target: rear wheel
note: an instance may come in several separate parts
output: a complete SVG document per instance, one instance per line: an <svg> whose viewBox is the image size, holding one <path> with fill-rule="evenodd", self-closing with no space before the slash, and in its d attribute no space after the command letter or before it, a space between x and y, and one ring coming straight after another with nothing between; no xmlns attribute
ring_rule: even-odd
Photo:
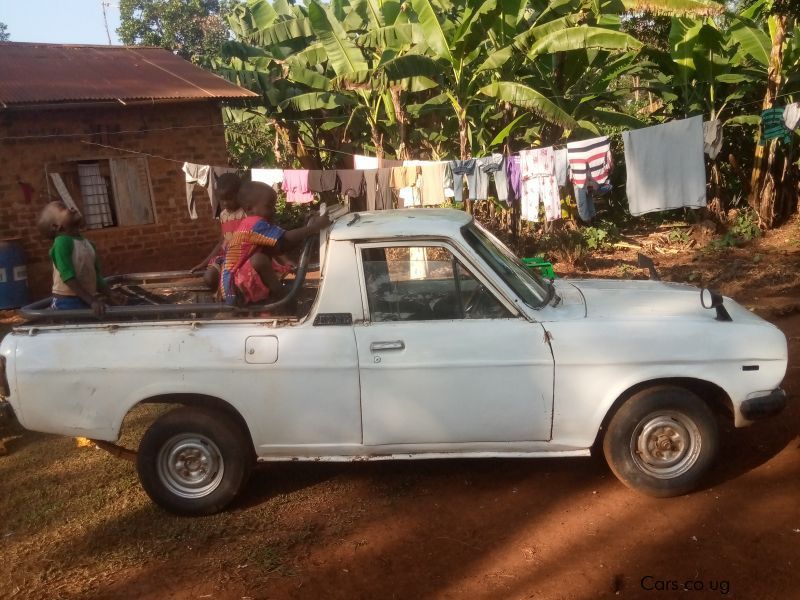
<svg viewBox="0 0 800 600"><path fill-rule="evenodd" d="M663 497L682 495L695 489L714 461L718 448L718 431L715 417L709 408L698 396L682 388L665 386L645 390L634 395L621 406L611 419L603 440L604 455L611 469L624 484L633 489L652 496Z"/></svg>
<svg viewBox="0 0 800 600"><path fill-rule="evenodd" d="M157 419L146 432L141 441L137 457L137 469L142 486L153 501L170 512L185 515L208 515L221 511L236 497L246 482L252 466L252 451L246 435L235 421L222 412L191 407L175 409Z"/></svg>

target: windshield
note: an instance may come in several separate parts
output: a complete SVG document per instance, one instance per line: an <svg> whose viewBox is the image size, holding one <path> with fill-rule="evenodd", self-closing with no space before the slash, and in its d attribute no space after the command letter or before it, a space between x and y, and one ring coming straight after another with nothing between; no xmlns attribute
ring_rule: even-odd
<svg viewBox="0 0 800 600"><path fill-rule="evenodd" d="M552 284L547 283L537 274L532 274L511 251L497 238L477 223L473 222L461 228L462 234L469 245L491 268L519 297L524 303L532 308L540 308L546 305L552 297Z"/></svg>

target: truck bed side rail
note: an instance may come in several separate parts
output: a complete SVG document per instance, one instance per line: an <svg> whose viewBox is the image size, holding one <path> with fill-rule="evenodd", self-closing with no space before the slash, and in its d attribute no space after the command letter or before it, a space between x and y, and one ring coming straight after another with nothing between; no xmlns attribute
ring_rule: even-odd
<svg viewBox="0 0 800 600"><path fill-rule="evenodd" d="M316 236L311 236L305 240L295 276L287 292L284 296L272 303L251 305L240 307L216 303L156 304L133 306L108 306L103 317L97 317L90 308L82 309L56 310L50 308L52 299L48 297L25 306L18 313L30 322L51 321L59 322L68 321L114 321L124 319L152 319L160 317L187 318L195 318L199 316L244 316L276 310L291 302L297 295L303 285L307 274L313 246L317 240ZM172 271L166 272L138 273L112 276L105 279L109 285L139 284L165 282L191 277L192 273L188 271Z"/></svg>

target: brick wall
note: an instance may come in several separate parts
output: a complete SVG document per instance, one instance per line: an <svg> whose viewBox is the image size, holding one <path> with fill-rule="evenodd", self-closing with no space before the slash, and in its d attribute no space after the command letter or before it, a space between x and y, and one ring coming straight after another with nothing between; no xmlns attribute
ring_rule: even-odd
<svg viewBox="0 0 800 600"><path fill-rule="evenodd" d="M0 110L0 239L20 238L27 257L30 289L33 299L49 294L52 274L48 253L51 242L40 235L35 226L42 207L58 195L51 182L49 191L45 173L47 164L135 156L129 153L86 144L82 140L158 155L166 158L203 164L227 165L227 158L219 105L214 102L187 102L187 103L22 110ZM148 157L156 224L91 230L85 234L96 245L105 275L139 271L186 269L193 266L207 254L219 238L219 226L213 219L206 191L197 186L195 193L199 218L191 221L186 205L185 187L181 164L159 158ZM11 140L2 138L50 135L88 133L86 137L53 137L45 139ZM27 203L18 183L18 179L34 187L33 199ZM212 126L162 131L141 131L199 125Z"/></svg>

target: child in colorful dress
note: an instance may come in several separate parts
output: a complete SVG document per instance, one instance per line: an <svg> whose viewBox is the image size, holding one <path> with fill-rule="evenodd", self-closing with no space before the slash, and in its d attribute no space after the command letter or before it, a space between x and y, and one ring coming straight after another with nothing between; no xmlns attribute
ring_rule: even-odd
<svg viewBox="0 0 800 600"><path fill-rule="evenodd" d="M239 192L239 204L246 210L249 216L242 220L238 229L231 238L225 253L225 260L220 283L226 304L249 304L263 302L269 298L278 299L282 294L282 288L273 257L299 244L308 236L318 232L329 224L328 215L312 217L306 226L287 231L271 223L275 213L276 193L270 186L259 182L245 182Z"/></svg>
<svg viewBox="0 0 800 600"><path fill-rule="evenodd" d="M205 269L203 281L210 289L216 289L220 280L220 273L226 248L233 234L238 228L242 220L247 216L244 210L239 204L237 197L241 184L240 178L235 173L224 173L217 180L217 190L222 208L219 218L222 236L220 240L207 257L203 261L193 268L191 272L199 272Z"/></svg>
<svg viewBox="0 0 800 600"><path fill-rule="evenodd" d="M79 233L83 223L83 216L78 211L70 209L61 201L53 201L46 205L38 221L38 227L45 236L54 240L49 253L53 264L52 309L63 310L91 308L95 315L100 316L105 312L104 294L110 296L110 290L102 277L94 245Z"/></svg>

